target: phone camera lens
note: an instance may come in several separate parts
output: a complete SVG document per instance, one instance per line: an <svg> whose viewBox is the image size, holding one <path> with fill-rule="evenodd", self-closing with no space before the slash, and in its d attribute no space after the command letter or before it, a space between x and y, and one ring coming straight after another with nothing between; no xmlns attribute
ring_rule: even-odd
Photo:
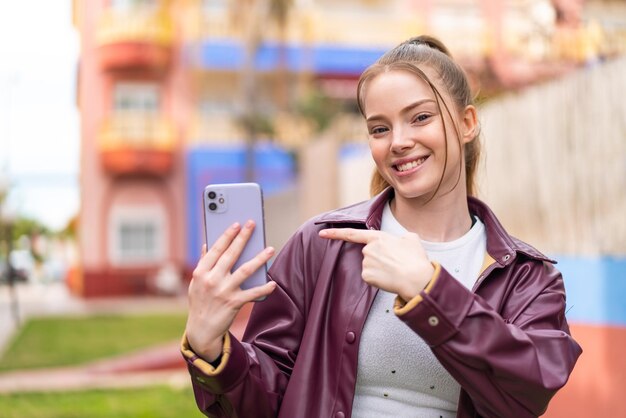
<svg viewBox="0 0 626 418"><path fill-rule="evenodd" d="M216 197L216 193L214 191L210 191L208 194L208 197L211 199L215 199Z"/></svg>
<svg viewBox="0 0 626 418"><path fill-rule="evenodd" d="M215 211L217 208L217 204L215 203L210 203L209 205L209 209L213 211Z"/></svg>

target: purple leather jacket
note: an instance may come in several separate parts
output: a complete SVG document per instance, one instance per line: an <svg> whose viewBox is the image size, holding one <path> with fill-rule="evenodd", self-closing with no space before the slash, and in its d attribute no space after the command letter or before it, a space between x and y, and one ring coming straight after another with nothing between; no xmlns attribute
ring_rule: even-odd
<svg viewBox="0 0 626 418"><path fill-rule="evenodd" d="M287 243L271 267L269 275L278 285L272 295L254 307L242 342L227 334L222 362L215 368L197 357L183 339L183 354L187 361L198 407L208 417L270 418L350 418L355 388L360 335L377 290L361 280L362 245L318 238L318 231L328 226L379 229L384 204L394 192L389 189L369 201L324 214L304 224ZM565 296L562 278L549 259L530 246L508 235L488 207L477 199L469 198L470 211L483 221L487 234L487 251L485 267L471 292L441 267L432 287L402 307L396 305L395 312L417 335L425 340L441 363L461 386L457 417L522 418L539 416L546 410L549 400L566 382L582 350L570 335L565 316Z"/></svg>

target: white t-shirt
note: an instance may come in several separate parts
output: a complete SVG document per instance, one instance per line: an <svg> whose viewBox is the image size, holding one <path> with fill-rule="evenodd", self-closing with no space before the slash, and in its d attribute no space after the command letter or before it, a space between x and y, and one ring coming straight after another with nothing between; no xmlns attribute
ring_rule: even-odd
<svg viewBox="0 0 626 418"><path fill-rule="evenodd" d="M379 289L371 308L360 338L357 377L352 416L356 418L410 417L415 418L454 418L456 415L460 386L438 361L426 343L394 314L393 305L396 295ZM476 222L466 234L452 242L422 242L429 258L440 263L453 277L471 289L480 272L486 250L486 235L484 224L476 217ZM387 202L382 215L381 230L399 236L409 233L394 217Z"/></svg>

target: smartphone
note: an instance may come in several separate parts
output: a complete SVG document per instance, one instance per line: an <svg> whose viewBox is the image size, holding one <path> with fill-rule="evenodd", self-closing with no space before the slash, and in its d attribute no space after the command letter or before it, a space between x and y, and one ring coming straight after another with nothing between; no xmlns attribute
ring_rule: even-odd
<svg viewBox="0 0 626 418"><path fill-rule="evenodd" d="M263 198L261 187L255 183L232 183L228 184L211 184L205 187L203 194L203 206L206 244L208 250L214 243L233 223L238 222L242 226L249 220L253 220L256 225L250 238L240 256L233 267L233 271L265 249L265 230L264 221ZM265 264L256 271L241 286L242 290L265 284L267 280L267 268Z"/></svg>

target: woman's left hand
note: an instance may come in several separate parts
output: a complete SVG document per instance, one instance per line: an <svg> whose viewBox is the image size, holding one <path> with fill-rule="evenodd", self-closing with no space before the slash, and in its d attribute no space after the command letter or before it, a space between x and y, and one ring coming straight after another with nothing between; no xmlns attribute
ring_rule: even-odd
<svg viewBox="0 0 626 418"><path fill-rule="evenodd" d="M362 250L363 254L362 277L365 282L380 289L397 294L406 301L410 300L421 292L430 280L435 271L433 266L429 260L417 234L411 233L398 237L382 231L347 228L331 228L320 231L319 236L323 238L339 240L355 243L365 244Z"/></svg>

